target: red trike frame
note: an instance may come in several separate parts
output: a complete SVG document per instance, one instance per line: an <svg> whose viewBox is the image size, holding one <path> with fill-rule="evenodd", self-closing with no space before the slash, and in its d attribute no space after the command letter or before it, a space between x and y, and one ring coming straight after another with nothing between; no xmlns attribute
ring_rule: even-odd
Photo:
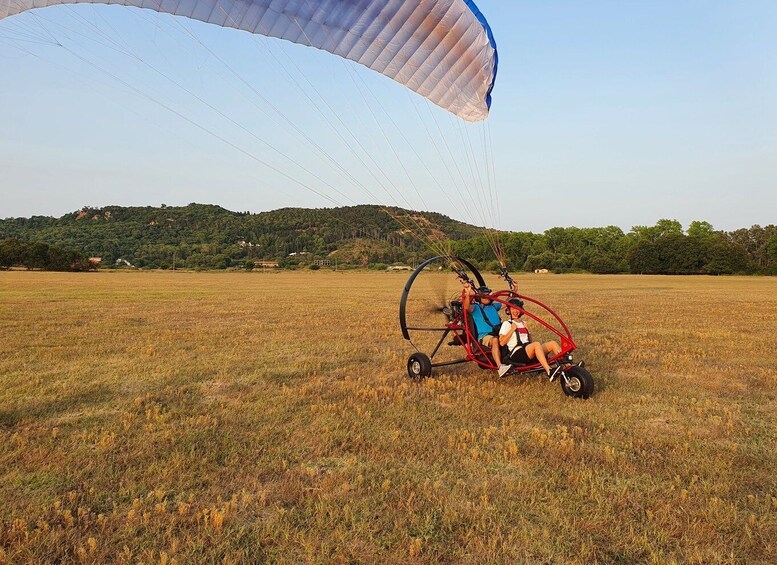
<svg viewBox="0 0 777 565"><path fill-rule="evenodd" d="M474 285L485 286L484 279L478 270L469 262L461 258L438 256L430 259L419 265L407 282L400 303L399 319L403 337L412 343L410 332L442 332L442 336L432 352L418 351L427 355L432 367L441 367L469 362L473 362L483 369L492 370L498 369L492 358L491 352L480 343L476 334L470 326L471 318L462 310L444 324L437 328L419 327L409 327L406 318L406 307L408 295L417 276L429 265L438 261L455 261L471 271ZM547 359L551 364L567 358L576 348L571 332L560 316L546 305L535 299L510 290L502 290L486 295L478 295L482 298L487 297L496 303L507 305L508 299L517 298L537 306L548 315L544 316L521 309L525 316L548 330L558 338L561 352ZM434 363L434 357L450 334L454 336L454 344L464 348L466 357L457 360ZM543 370L539 362L533 364L514 366L513 371L521 373L539 371ZM463 304L464 293L462 292L460 305Z"/></svg>
<svg viewBox="0 0 777 565"><path fill-rule="evenodd" d="M561 350L558 354L548 358L548 362L552 363L565 357L577 348L569 329L555 311L536 299L508 290L504 290L488 295L480 295L480 299L486 297L491 299L493 303L498 303L507 308L509 299L518 298L525 302L534 304L552 316L558 327L537 315L528 311L523 308L519 308L524 315L539 324L558 337ZM490 351L478 340L476 335L470 326L471 318L463 311L445 326L453 332L463 332L466 337L466 341L463 345L466 352L466 361L472 361L482 368L494 370L498 368L494 362ZM530 365L515 366L513 370L517 372L529 372L542 369L541 363L537 362ZM464 295L462 292L462 303Z"/></svg>

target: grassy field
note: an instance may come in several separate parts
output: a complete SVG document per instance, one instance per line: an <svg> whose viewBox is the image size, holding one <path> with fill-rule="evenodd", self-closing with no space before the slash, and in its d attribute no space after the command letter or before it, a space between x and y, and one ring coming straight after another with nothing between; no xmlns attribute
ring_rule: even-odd
<svg viewBox="0 0 777 565"><path fill-rule="evenodd" d="M453 369L418 384L407 380L404 365L410 350L399 334L396 310L406 273L122 273L70 274L3 272L0 283L0 562L241 563L777 563L777 372L777 279L605 276L521 276L519 288L557 307L570 324L597 386L594 398L580 402L564 397L557 383L515 375L503 380L469 365Z"/></svg>

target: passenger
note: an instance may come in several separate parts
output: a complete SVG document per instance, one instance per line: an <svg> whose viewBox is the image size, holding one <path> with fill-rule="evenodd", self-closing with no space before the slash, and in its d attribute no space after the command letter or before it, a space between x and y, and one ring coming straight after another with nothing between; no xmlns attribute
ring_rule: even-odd
<svg viewBox="0 0 777 565"><path fill-rule="evenodd" d="M490 349L500 377L504 376L510 369L510 365L502 363L500 341L497 337L501 322L499 311L502 307L502 303L494 303L489 296L491 291L488 287L482 286L476 290L469 284L465 284L463 307L465 312L469 312L474 323L478 341L486 348Z"/></svg>
<svg viewBox="0 0 777 565"><path fill-rule="evenodd" d="M510 319L502 323L499 333L499 344L506 348L506 357L512 365L530 365L535 358L546 371L548 378L552 376L551 369L547 360L547 354L554 356L561 352L561 348L557 342L551 341L542 344L536 341L532 341L527 327L524 321L520 319L523 315L524 302L516 297L508 301L508 311Z"/></svg>

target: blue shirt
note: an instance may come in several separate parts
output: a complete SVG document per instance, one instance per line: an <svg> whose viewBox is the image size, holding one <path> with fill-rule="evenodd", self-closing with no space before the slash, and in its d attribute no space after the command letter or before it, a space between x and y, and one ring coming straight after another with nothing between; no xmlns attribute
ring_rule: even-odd
<svg viewBox="0 0 777 565"><path fill-rule="evenodd" d="M477 303L473 303L473 307L472 318L476 328L478 341L486 335L492 333L494 326L501 324L501 320L498 312L502 308L502 303L493 303L486 306Z"/></svg>

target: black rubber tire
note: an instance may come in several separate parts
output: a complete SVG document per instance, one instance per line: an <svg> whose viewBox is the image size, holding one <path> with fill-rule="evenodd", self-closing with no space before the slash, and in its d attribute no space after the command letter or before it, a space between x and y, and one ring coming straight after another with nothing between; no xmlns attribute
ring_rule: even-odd
<svg viewBox="0 0 777 565"><path fill-rule="evenodd" d="M594 391L594 380L591 374L584 367L578 366L574 366L564 371L569 381L569 385L561 375L560 382L562 390L566 396L577 398L586 399L590 397Z"/></svg>
<svg viewBox="0 0 777 565"><path fill-rule="evenodd" d="M407 363L408 376L413 380L420 380L431 376L432 370L432 363L428 356L421 352L415 353L410 356Z"/></svg>

